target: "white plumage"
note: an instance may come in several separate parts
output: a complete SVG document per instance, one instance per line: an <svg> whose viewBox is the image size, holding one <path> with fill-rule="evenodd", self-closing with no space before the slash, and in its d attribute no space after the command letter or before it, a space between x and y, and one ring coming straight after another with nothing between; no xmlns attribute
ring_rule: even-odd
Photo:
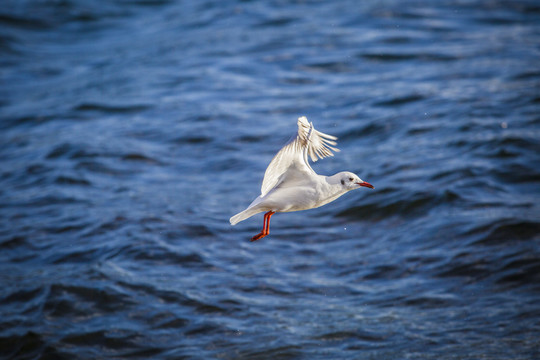
<svg viewBox="0 0 540 360"><path fill-rule="evenodd" d="M350 172L341 172L332 176L324 176L316 174L309 164L308 156L313 162L326 157L333 156L333 151L340 151L335 147L337 137L317 131L304 115L298 119L298 133L274 156L265 173L261 188L261 195L254 200L247 209L230 218L230 223L234 225L260 212L266 212L262 231L250 240L254 241L268 235L270 217L277 212L286 212L304 210L319 207L336 199L348 191L361 187L373 188L372 185L362 180L356 175Z"/></svg>

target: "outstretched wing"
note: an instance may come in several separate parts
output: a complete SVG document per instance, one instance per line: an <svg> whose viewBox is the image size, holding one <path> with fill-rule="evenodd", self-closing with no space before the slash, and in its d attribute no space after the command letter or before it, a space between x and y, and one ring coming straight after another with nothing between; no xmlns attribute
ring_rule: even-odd
<svg viewBox="0 0 540 360"><path fill-rule="evenodd" d="M303 116L298 119L298 132L274 157L266 170L261 189L261 196L265 196L268 192L281 183L285 177L287 171L295 173L295 176L301 176L303 172L307 176L314 172L309 164L308 155L313 162L326 157L333 156L333 151L339 152L339 149L333 147L330 145L336 145L336 137L315 130L312 123L308 122L307 118Z"/></svg>

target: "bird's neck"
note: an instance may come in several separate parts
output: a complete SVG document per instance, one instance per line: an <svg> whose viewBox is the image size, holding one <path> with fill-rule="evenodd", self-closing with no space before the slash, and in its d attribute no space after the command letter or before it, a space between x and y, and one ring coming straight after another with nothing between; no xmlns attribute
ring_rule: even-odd
<svg viewBox="0 0 540 360"><path fill-rule="evenodd" d="M339 174L340 173L338 173L331 176L325 176L326 182L330 185L340 185Z"/></svg>
<svg viewBox="0 0 540 360"><path fill-rule="evenodd" d="M324 192L327 196L325 203L331 202L347 192L343 187L339 179L338 174L330 176L324 176L324 182L326 188Z"/></svg>

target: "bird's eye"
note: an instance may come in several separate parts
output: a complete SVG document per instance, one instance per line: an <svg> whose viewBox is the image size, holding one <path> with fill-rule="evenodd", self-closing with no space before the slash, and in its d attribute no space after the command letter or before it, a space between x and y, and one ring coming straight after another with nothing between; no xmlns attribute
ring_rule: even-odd
<svg viewBox="0 0 540 360"><path fill-rule="evenodd" d="M341 180L341 184L344 185L345 183L345 181L343 180Z"/></svg>
<svg viewBox="0 0 540 360"><path fill-rule="evenodd" d="M349 181L353 182L351 181L355 180L351 177L350 179L349 177Z"/></svg>

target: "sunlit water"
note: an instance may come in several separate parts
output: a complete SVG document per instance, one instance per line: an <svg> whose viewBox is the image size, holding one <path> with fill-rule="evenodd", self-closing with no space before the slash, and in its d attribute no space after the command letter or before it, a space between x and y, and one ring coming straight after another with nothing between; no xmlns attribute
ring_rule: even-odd
<svg viewBox="0 0 540 360"><path fill-rule="evenodd" d="M8 1L0 10L0 357L11 359L85 359L108 358L172 359L532 359L540 357L540 7L536 1L155 1L120 0ZM262 214L231 227L227 220L257 197L266 164L296 130L296 118L305 114L321 131L338 136L340 153L313 166L322 175L349 169L376 188L357 190L320 209L273 216L270 236L252 244L248 240L262 228Z"/></svg>

